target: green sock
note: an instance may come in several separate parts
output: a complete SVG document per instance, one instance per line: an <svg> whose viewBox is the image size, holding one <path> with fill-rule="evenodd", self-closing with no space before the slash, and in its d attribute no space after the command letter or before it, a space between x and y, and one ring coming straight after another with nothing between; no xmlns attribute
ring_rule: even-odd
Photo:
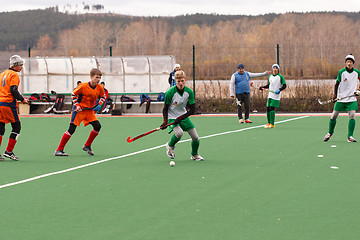
<svg viewBox="0 0 360 240"><path fill-rule="evenodd" d="M192 141L191 144L192 150L191 155L193 155L193 156L197 154L198 154L198 150L200 142L200 140L196 141Z"/></svg>
<svg viewBox="0 0 360 240"><path fill-rule="evenodd" d="M273 125L275 125L274 121L275 123L275 110L271 110L273 111L270 111L270 123Z"/></svg>
<svg viewBox="0 0 360 240"><path fill-rule="evenodd" d="M349 119L348 128L348 137L353 136L354 131L355 127L355 119Z"/></svg>
<svg viewBox="0 0 360 240"><path fill-rule="evenodd" d="M330 119L329 126L329 133L332 134L334 133L334 131L336 123L336 119L332 120L333 119Z"/></svg>
<svg viewBox="0 0 360 240"><path fill-rule="evenodd" d="M179 137L178 139L175 135L175 133L171 138L171 139L168 145L171 147L174 147L176 143L181 139Z"/></svg>
<svg viewBox="0 0 360 240"><path fill-rule="evenodd" d="M270 112L269 111L265 112L267 113L267 123L270 123Z"/></svg>

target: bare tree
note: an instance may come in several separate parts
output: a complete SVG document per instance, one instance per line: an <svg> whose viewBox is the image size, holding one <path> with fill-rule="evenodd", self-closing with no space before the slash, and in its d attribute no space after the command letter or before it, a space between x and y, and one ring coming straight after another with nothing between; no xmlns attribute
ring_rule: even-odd
<svg viewBox="0 0 360 240"><path fill-rule="evenodd" d="M84 22L79 24L74 31L74 44L76 45L80 52L81 56L87 56L96 55L96 52L94 52L94 49L96 49L96 40L94 34L96 26L96 22L93 20L89 20L91 21Z"/></svg>
<svg viewBox="0 0 360 240"><path fill-rule="evenodd" d="M113 27L114 46L114 53L118 55L125 55L124 50L125 46L123 41L124 37L124 28L122 23L120 22L118 22L114 24Z"/></svg>
<svg viewBox="0 0 360 240"><path fill-rule="evenodd" d="M64 55L66 56L70 55L71 56L75 56L69 52L71 51L69 50L74 49L73 42L74 44L73 34L73 30L69 29L68 29L60 32L58 36L58 45L57 49L63 54L60 55Z"/></svg>
<svg viewBox="0 0 360 240"><path fill-rule="evenodd" d="M104 56L107 49L104 48L109 46L110 39L113 35L114 34L113 29L109 23L104 22L100 22L95 24L94 32L93 34L96 45L99 52L100 56Z"/></svg>
<svg viewBox="0 0 360 240"><path fill-rule="evenodd" d="M46 34L42 36L41 35L37 43L37 48L39 52L38 54L42 56L48 56L51 51L53 47L53 43L48 34Z"/></svg>

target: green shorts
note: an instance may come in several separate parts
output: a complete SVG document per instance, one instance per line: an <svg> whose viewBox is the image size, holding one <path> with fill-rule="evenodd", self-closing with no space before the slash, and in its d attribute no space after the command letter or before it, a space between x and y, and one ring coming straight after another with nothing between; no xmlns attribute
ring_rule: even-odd
<svg viewBox="0 0 360 240"><path fill-rule="evenodd" d="M358 108L357 101L352 101L354 102L336 102L334 106L334 110L341 112L345 112L353 110L358 110Z"/></svg>
<svg viewBox="0 0 360 240"><path fill-rule="evenodd" d="M267 99L267 105L265 106L270 107L272 107L279 108L280 102L280 100L277 100L270 98Z"/></svg>
<svg viewBox="0 0 360 240"><path fill-rule="evenodd" d="M180 124L176 124L172 125L169 126L169 133L171 133L172 132L174 127L179 126L181 127L183 131L187 131L192 129L196 127L194 125L191 121L189 117L185 118L187 119L182 120ZM168 119L168 124L173 122L176 120L174 119Z"/></svg>

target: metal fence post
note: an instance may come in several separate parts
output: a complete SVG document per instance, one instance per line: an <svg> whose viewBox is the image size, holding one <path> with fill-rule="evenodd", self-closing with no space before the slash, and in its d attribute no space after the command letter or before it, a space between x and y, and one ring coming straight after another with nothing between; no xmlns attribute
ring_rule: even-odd
<svg viewBox="0 0 360 240"><path fill-rule="evenodd" d="M110 71L112 74L112 57L111 59L112 55L112 46L109 47L110 61Z"/></svg>
<svg viewBox="0 0 360 240"><path fill-rule="evenodd" d="M195 97L195 92L196 94L195 85L195 45L193 45L193 85L194 99Z"/></svg>

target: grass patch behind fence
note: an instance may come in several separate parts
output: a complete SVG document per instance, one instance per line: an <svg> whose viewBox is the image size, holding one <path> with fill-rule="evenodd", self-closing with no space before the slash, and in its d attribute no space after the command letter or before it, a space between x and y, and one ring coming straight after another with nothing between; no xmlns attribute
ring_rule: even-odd
<svg viewBox="0 0 360 240"><path fill-rule="evenodd" d="M292 81L282 93L282 96L279 109L276 110L279 112L331 112L333 109L333 104L320 105L317 99L326 100L333 98L335 80L324 82L324 80L310 80L308 81ZM229 81L219 81L213 80L202 84L199 82L196 88L196 100L198 108L197 111L202 113L233 112L237 111L235 100L230 98L229 87ZM269 92L257 90L259 86L266 85L266 80L257 80L253 82L255 87L250 89L251 98L250 111L253 112L266 112L266 103ZM190 82L190 87L193 87Z"/></svg>

